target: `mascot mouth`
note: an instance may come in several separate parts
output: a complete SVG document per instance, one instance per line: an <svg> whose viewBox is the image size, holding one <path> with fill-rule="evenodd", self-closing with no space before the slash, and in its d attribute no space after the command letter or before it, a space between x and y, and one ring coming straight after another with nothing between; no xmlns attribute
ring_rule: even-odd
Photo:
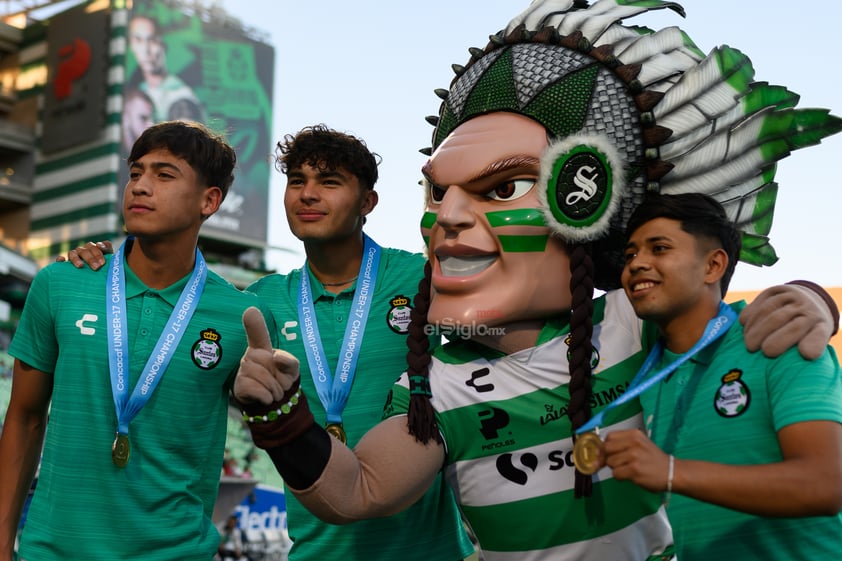
<svg viewBox="0 0 842 561"><path fill-rule="evenodd" d="M465 277L479 274L491 266L497 259L497 255L484 255L480 256L440 256L438 259L442 275L446 277Z"/></svg>

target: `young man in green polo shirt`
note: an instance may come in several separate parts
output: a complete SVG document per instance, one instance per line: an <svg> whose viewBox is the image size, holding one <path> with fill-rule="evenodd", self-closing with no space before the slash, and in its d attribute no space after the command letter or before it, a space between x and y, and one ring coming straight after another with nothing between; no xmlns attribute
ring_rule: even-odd
<svg viewBox="0 0 842 561"><path fill-rule="evenodd" d="M219 535L211 520L218 487L226 433L229 388L246 344L240 318L245 308L260 304L256 296L244 294L207 268L197 244L200 227L219 207L232 183L236 157L229 143L199 124L169 121L152 126L137 139L129 157L130 177L123 195L123 214L129 238L101 270L77 270L69 263L55 263L41 270L33 281L10 352L15 358L12 394L0 442L0 560L10 561L26 494L41 459L38 481L20 541L20 558L40 561L142 559L166 561L208 561L218 549Z"/></svg>
<svg viewBox="0 0 842 561"><path fill-rule="evenodd" d="M677 557L683 561L760 558L765 560L834 559L842 548L842 409L842 377L832 347L816 360L804 360L794 348L774 359L745 350L742 325L734 320L744 304L726 305L722 302L739 255L740 235L718 202L699 193L649 196L630 217L622 283L636 314L658 326L659 339L640 381L654 384L640 395L647 432L636 430L608 433L604 443L605 458L616 480L629 480L653 492L663 492L674 535Z"/></svg>
<svg viewBox="0 0 842 561"><path fill-rule="evenodd" d="M277 166L287 179L283 201L290 230L304 245L306 261L302 267L285 275L273 274L259 280L246 289L260 296L281 329L280 346L301 359L301 384L317 422L351 447L381 419L384 401L398 373L405 368L412 296L417 292L425 261L424 256L378 245L362 231L366 217L377 205L378 155L370 151L362 140L319 124L285 137L277 146ZM454 561L468 556L474 550L464 530L451 492L439 475L427 493L411 508L395 516L362 521L348 527L324 523L306 509L293 495L287 494L288 526L293 545L289 555L290 561L319 561L323 559L343 559L347 561Z"/></svg>

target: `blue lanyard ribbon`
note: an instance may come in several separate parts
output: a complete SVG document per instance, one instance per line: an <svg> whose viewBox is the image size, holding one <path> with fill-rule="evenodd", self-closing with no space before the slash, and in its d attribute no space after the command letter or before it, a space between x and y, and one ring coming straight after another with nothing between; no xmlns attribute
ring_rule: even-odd
<svg viewBox="0 0 842 561"><path fill-rule="evenodd" d="M304 346L312 378L316 387L319 398L326 411L328 423L341 423L341 415L347 401L353 380L373 297L373 292L377 276L381 251L379 246L368 236L364 234L363 257L353 298L353 305L347 321L345 333L332 380L328 370L327 360L318 327L309 279L309 266L302 267L298 306L298 314L304 340Z"/></svg>
<svg viewBox="0 0 842 561"><path fill-rule="evenodd" d="M184 333L185 329L197 307L207 276L206 263L197 247L194 270L168 320L130 396L128 388L129 354L125 288L126 284L123 263L125 245L134 240L133 236L129 236L113 257L109 282L106 287L109 363L112 391L117 417L118 433L128 435L129 424L148 401L164 373Z"/></svg>
<svg viewBox="0 0 842 561"><path fill-rule="evenodd" d="M737 316L736 312L722 300L719 305L718 315L709 321L702 336L690 349L664 368L648 377L647 376L661 358L663 351L663 342L659 339L648 355L640 369L624 393L608 405L575 431L577 435L596 428L602 424L605 414L612 409L637 397L651 387L665 378L685 362L726 333L736 320Z"/></svg>

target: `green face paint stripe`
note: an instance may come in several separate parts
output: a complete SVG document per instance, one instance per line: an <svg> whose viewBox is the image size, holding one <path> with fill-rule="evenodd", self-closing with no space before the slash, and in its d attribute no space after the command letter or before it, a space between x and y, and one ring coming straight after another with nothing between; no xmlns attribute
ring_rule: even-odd
<svg viewBox="0 0 842 561"><path fill-rule="evenodd" d="M517 209L508 211L498 211L486 213L487 218L492 227L509 226L546 226L540 210L536 209ZM510 235L498 236L504 252L541 252L545 251L549 235L520 236ZM425 212L421 221L421 228L432 228L435 223L437 215L431 212ZM429 236L422 236L426 245L429 246Z"/></svg>
<svg viewBox="0 0 842 561"><path fill-rule="evenodd" d="M436 213L429 212L425 212L422 217L420 225L422 229L423 228L431 229L434 225L436 221L437 215Z"/></svg>
<svg viewBox="0 0 842 561"><path fill-rule="evenodd" d="M512 226L528 226L543 227L547 226L542 213L539 209L529 208L487 212L486 217L491 227Z"/></svg>
<svg viewBox="0 0 842 561"><path fill-rule="evenodd" d="M502 235L498 237L503 250L508 253L531 252L544 252L549 238L549 235L527 236L514 236Z"/></svg>

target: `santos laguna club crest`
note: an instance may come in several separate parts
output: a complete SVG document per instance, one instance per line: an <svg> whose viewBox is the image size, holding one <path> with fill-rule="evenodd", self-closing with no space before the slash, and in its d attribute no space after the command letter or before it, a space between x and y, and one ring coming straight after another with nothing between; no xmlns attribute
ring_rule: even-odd
<svg viewBox="0 0 842 561"><path fill-rule="evenodd" d="M197 366L203 369L208 370L214 368L221 361L222 349L219 343L221 337L219 333L213 329L209 328L201 332L201 338L195 342L191 349L192 359Z"/></svg>
<svg viewBox="0 0 842 561"><path fill-rule="evenodd" d="M714 400L714 405L718 414L724 417L735 417L740 415L746 411L750 403L750 393L749 389L741 379L743 372L738 369L733 369L722 377L722 384L717 391Z"/></svg>
<svg viewBox="0 0 842 561"><path fill-rule="evenodd" d="M410 314L412 309L410 305L410 299L402 295L398 295L390 301L391 306L387 316L387 322L389 326L395 333L402 334L407 333L410 322Z"/></svg>

